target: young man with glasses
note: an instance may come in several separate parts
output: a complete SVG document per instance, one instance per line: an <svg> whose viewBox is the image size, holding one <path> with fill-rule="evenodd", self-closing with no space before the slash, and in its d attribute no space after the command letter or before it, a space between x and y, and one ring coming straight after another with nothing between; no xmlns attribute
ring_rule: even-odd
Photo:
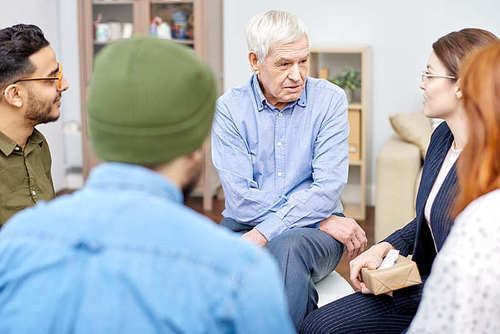
<svg viewBox="0 0 500 334"><path fill-rule="evenodd" d="M62 74L62 67L40 28L33 25L20 24L0 30L0 205L0 226L15 213L42 200L49 200L55 197L51 174L51 160L49 148L43 135L35 129L35 125L56 121L60 116L61 95L69 86Z"/></svg>

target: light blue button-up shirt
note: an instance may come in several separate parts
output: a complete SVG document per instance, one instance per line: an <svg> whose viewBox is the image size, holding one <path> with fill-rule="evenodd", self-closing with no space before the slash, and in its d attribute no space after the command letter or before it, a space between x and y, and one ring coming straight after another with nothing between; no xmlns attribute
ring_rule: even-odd
<svg viewBox="0 0 500 334"><path fill-rule="evenodd" d="M0 333L86 333L293 333L294 329L287 311L285 298L277 267L269 255L262 250L244 242L195 212L182 205L182 194L175 186L159 174L143 167L113 163L106 163L95 168L83 190L21 212L10 220L0 232Z"/></svg>
<svg viewBox="0 0 500 334"><path fill-rule="evenodd" d="M262 92L255 74L246 85L230 90L218 99L212 132L212 158L219 175L226 198L224 216L255 227L269 240L290 228L315 225L334 212L343 212L340 197L348 177L348 133L347 100L343 90L325 80L308 78L303 92L298 100L288 104L282 111L268 103Z"/></svg>

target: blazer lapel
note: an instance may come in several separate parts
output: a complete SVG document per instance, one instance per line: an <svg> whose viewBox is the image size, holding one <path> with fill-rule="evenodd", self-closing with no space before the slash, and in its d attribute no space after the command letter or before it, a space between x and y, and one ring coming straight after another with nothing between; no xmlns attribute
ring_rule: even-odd
<svg viewBox="0 0 500 334"><path fill-rule="evenodd" d="M456 171L456 166L457 162L455 162L445 179L434 201L431 213L431 223L435 241L438 251L440 250L448 235L451 228L452 219L450 217L450 211L453 207L454 199L457 195L458 187Z"/></svg>
<svg viewBox="0 0 500 334"><path fill-rule="evenodd" d="M453 136L450 130L447 128L447 132L440 141L436 141L435 144L427 154L424 163L424 171L422 175L421 184L417 198L417 217L421 211L422 213L430 192L440 170L444 160L453 141Z"/></svg>

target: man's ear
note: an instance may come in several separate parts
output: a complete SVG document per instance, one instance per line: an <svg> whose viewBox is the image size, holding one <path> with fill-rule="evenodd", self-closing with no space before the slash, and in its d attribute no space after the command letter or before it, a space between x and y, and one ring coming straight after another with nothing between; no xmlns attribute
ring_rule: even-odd
<svg viewBox="0 0 500 334"><path fill-rule="evenodd" d="M21 96L21 92L18 86L14 84L10 84L12 85L7 86L4 91L3 93L3 97L8 104L12 106L17 108L21 108L23 105L23 100Z"/></svg>
<svg viewBox="0 0 500 334"><path fill-rule="evenodd" d="M200 148L187 155L188 159L192 161L197 162L201 161L203 158L203 149L201 146Z"/></svg>
<svg viewBox="0 0 500 334"><path fill-rule="evenodd" d="M458 79L456 84L455 91L456 98L460 100L461 98L462 100L462 93L460 87L460 79Z"/></svg>
<svg viewBox="0 0 500 334"><path fill-rule="evenodd" d="M250 67L253 73L258 74L260 66L257 55L253 52L249 52L248 58L249 58Z"/></svg>

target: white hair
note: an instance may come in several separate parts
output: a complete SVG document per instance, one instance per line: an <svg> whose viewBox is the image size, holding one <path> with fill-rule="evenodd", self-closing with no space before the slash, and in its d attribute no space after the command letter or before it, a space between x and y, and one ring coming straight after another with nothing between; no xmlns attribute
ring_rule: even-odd
<svg viewBox="0 0 500 334"><path fill-rule="evenodd" d="M278 44L289 43L297 40L301 38L305 35L308 39L308 33L307 28L303 22L295 15L285 11L270 10L264 13L258 14L251 19L247 25L246 30L246 35L249 52L254 52L257 56L258 60L262 63L267 56L271 48Z"/></svg>

